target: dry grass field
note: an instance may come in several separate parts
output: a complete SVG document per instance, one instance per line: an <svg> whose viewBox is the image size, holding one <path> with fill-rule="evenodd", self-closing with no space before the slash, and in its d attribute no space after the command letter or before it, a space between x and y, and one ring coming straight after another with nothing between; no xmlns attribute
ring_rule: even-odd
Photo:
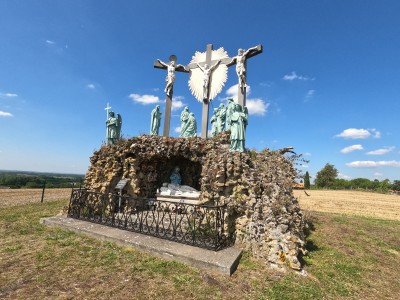
<svg viewBox="0 0 400 300"><path fill-rule="evenodd" d="M162 299L166 300L193 299L216 299L229 300L276 299L282 300L305 299L337 299L341 300L358 299L400 299L400 279L397 275L400 252L400 228L399 211L400 197L372 193L331 191L306 191L311 196L306 196L304 191L295 191L306 214L309 230L306 246L309 254L303 258L303 267L309 276L301 276L294 272L283 273L270 268L264 262L251 257L246 251L235 273L230 277L199 270L178 262L163 260L131 248L126 248L61 229L48 227L39 223L39 218L56 215L68 203L70 189L49 190L45 194L44 203L40 203L41 190L0 190L0 299Z"/></svg>
<svg viewBox="0 0 400 300"><path fill-rule="evenodd" d="M31 203L40 203L42 195L42 189L0 189L0 207L14 206ZM45 189L44 197L43 201L45 202L58 200L63 199L69 199L71 194L71 188L65 188L63 189Z"/></svg>
<svg viewBox="0 0 400 300"><path fill-rule="evenodd" d="M294 190L294 195L298 198L302 209L307 210L321 212L336 213L361 216L400 221L400 196L358 191L325 190L309 190L305 192L302 190Z"/></svg>

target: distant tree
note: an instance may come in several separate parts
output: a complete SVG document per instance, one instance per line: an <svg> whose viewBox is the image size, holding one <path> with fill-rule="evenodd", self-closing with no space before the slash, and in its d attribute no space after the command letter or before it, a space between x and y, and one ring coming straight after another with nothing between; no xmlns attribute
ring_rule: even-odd
<svg viewBox="0 0 400 300"><path fill-rule="evenodd" d="M308 171L306 171L304 179L304 188L306 189L310 189L310 176Z"/></svg>
<svg viewBox="0 0 400 300"><path fill-rule="evenodd" d="M378 190L381 192L385 193L389 191L389 190L392 186L389 179L386 179L381 182Z"/></svg>
<svg viewBox="0 0 400 300"><path fill-rule="evenodd" d="M338 174L338 172L334 165L327 163L317 174L315 178L315 183L317 187L333 187L335 183L335 180Z"/></svg>
<svg viewBox="0 0 400 300"><path fill-rule="evenodd" d="M375 188L373 187L377 185L377 183L368 179L364 178L357 178L351 180L351 184L354 188L363 189L373 189Z"/></svg>
<svg viewBox="0 0 400 300"><path fill-rule="evenodd" d="M351 182L347 180L343 179L335 179L334 188L337 189L349 189L351 185Z"/></svg>
<svg viewBox="0 0 400 300"><path fill-rule="evenodd" d="M399 191L400 189L400 180L394 180L393 182L392 189L395 190Z"/></svg>

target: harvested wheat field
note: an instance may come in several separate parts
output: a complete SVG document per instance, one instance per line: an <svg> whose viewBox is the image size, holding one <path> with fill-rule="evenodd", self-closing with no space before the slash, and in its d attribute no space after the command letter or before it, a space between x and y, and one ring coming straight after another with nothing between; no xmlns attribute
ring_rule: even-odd
<svg viewBox="0 0 400 300"><path fill-rule="evenodd" d="M21 205L31 203L38 203L41 201L42 193L42 189L0 189L0 207ZM65 199L69 199L71 194L71 188L61 188L59 189L45 189L44 197L43 201L45 202L58 200Z"/></svg>
<svg viewBox="0 0 400 300"><path fill-rule="evenodd" d="M353 215L372 217L383 219L394 220L400 221L400 196L383 194L370 192L333 190L307 190L306 193L302 190L294 190L294 194L299 200L301 208L305 210Z"/></svg>

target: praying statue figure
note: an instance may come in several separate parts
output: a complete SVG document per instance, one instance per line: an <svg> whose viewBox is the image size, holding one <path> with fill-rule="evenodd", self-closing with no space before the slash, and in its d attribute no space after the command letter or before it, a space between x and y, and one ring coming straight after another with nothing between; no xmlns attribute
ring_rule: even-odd
<svg viewBox="0 0 400 300"><path fill-rule="evenodd" d="M179 167L175 167L172 173L171 174L170 179L170 183L174 184L181 185L182 179L181 181L180 169Z"/></svg>
<svg viewBox="0 0 400 300"><path fill-rule="evenodd" d="M253 51L257 50L257 46L247 49L248 50L240 49L238 51L238 55L232 59L232 62L236 61L236 72L238 76L239 80L239 87L242 89L247 87L246 76L246 63L247 55Z"/></svg>
<svg viewBox="0 0 400 300"><path fill-rule="evenodd" d="M226 108L223 106L225 105L221 103L218 109L217 120L217 132L219 133L224 131L225 130L226 114Z"/></svg>
<svg viewBox="0 0 400 300"><path fill-rule="evenodd" d="M196 63L199 68L203 73L203 101L207 101L208 97L209 83L212 72L217 68L221 61L220 59L219 61L214 64L213 66L209 67L208 64L205 64L204 67L201 66L197 63Z"/></svg>
<svg viewBox="0 0 400 300"><path fill-rule="evenodd" d="M122 125L122 118L120 114L118 114L115 118L115 113L111 111L110 110L109 115L109 116L106 122L107 131L106 142L107 145L115 144L120 138L120 133Z"/></svg>
<svg viewBox="0 0 400 300"><path fill-rule="evenodd" d="M173 95L172 94L173 89L173 85L175 81L175 70L179 68L185 68L184 66L179 64L177 65L176 65L174 60L171 60L169 64L168 64L164 62L159 59L156 60L163 66L167 68L166 85L164 92L169 96Z"/></svg>
<svg viewBox="0 0 400 300"><path fill-rule="evenodd" d="M195 118L194 113L190 112L192 113L189 113L188 119L184 126L181 130L181 136L184 137L197 137L197 122Z"/></svg>
<svg viewBox="0 0 400 300"><path fill-rule="evenodd" d="M160 106L158 105L152 110L151 115L151 123L150 134L153 135L158 135L161 121L161 117Z"/></svg>
<svg viewBox="0 0 400 300"><path fill-rule="evenodd" d="M226 109L226 130L230 130L230 123L231 117L233 113L235 104L233 99L229 97L228 102Z"/></svg>
<svg viewBox="0 0 400 300"><path fill-rule="evenodd" d="M242 108L240 104L235 104L233 113L230 120L231 135L230 136L230 151L234 151L243 152L245 151L245 132L248 120L247 121L247 116L243 111L242 113Z"/></svg>
<svg viewBox="0 0 400 300"><path fill-rule="evenodd" d="M214 108L214 111L212 116L210 120L211 126L211 137L215 137L218 132L218 126L217 122L218 118L218 108Z"/></svg>
<svg viewBox="0 0 400 300"><path fill-rule="evenodd" d="M160 189L160 195L165 196L182 196L195 199L198 199L200 195L200 191L197 190L191 187L186 185L182 185L182 182L180 173L180 169L179 167L175 167L170 177L170 183L163 183L162 187Z"/></svg>
<svg viewBox="0 0 400 300"><path fill-rule="evenodd" d="M183 137L183 132L184 134L183 128L185 128L188 121L190 112L189 113L189 108L187 105L182 112L180 118L181 124L181 128L180 137Z"/></svg>

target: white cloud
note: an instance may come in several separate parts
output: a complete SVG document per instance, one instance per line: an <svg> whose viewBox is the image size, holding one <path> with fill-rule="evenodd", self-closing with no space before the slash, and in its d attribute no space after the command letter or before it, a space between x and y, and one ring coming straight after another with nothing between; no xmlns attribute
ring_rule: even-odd
<svg viewBox="0 0 400 300"><path fill-rule="evenodd" d="M263 115L266 113L270 103L266 103L263 99L259 98L249 98L247 99L246 100L246 106L248 109L249 115ZM233 98L237 103L238 95L238 84L232 86L226 91L226 95L229 96L223 100L226 100L229 98ZM251 93L251 89L249 85L246 90L246 94L247 96Z"/></svg>
<svg viewBox="0 0 400 300"><path fill-rule="evenodd" d="M54 45L55 43L55 42L50 40L46 40L46 43L50 45Z"/></svg>
<svg viewBox="0 0 400 300"><path fill-rule="evenodd" d="M13 115L12 114L8 112L0 111L0 117L12 117Z"/></svg>
<svg viewBox="0 0 400 300"><path fill-rule="evenodd" d="M18 95L14 93L0 93L0 97L18 97Z"/></svg>
<svg viewBox="0 0 400 300"><path fill-rule="evenodd" d="M95 85L93 84L88 84L86 87L90 89L95 89Z"/></svg>
<svg viewBox="0 0 400 300"><path fill-rule="evenodd" d="M249 115L264 115L267 111L268 108L270 104L269 103L265 103L262 99L247 99L246 102L246 106L248 109Z"/></svg>
<svg viewBox="0 0 400 300"><path fill-rule="evenodd" d="M374 138L379 138L381 137L381 133L375 129L369 129Z"/></svg>
<svg viewBox="0 0 400 300"><path fill-rule="evenodd" d="M352 177L341 173L338 173L338 178L341 179L349 180L353 178Z"/></svg>
<svg viewBox="0 0 400 300"><path fill-rule="evenodd" d="M383 155L388 153L394 150L396 148L393 146L391 147L386 147L381 149L373 150L375 151L370 151L365 154L369 155Z"/></svg>
<svg viewBox="0 0 400 300"><path fill-rule="evenodd" d="M180 133L181 131L181 126L177 126L179 127L175 127L174 131L177 133Z"/></svg>
<svg viewBox="0 0 400 300"><path fill-rule="evenodd" d="M238 97L238 84L236 84L232 86L226 91L227 98L232 98L237 101ZM246 91L246 96L248 96L249 95L251 91L251 87L249 86L247 86Z"/></svg>
<svg viewBox="0 0 400 300"><path fill-rule="evenodd" d="M311 156L312 154L308 152L304 153L304 156Z"/></svg>
<svg viewBox="0 0 400 300"><path fill-rule="evenodd" d="M273 86L273 82L267 81L265 82L261 82L259 85L263 87L272 87Z"/></svg>
<svg viewBox="0 0 400 300"><path fill-rule="evenodd" d="M135 102L145 105L153 104L161 102L158 96L150 95L144 95L134 94L130 94L129 97L130 98Z"/></svg>
<svg viewBox="0 0 400 300"><path fill-rule="evenodd" d="M400 167L400 161L353 161L355 162L347 163L346 162L346 166L353 168L373 168L389 166L392 167Z"/></svg>
<svg viewBox="0 0 400 300"><path fill-rule="evenodd" d="M173 97L172 101L172 105L171 109L172 111L176 111L176 110L180 109L186 105L183 101L180 101L185 98L182 96L175 96L177 97Z"/></svg>
<svg viewBox="0 0 400 300"><path fill-rule="evenodd" d="M373 174L373 176L377 177L381 177L384 175L382 173L376 172Z"/></svg>
<svg viewBox="0 0 400 300"><path fill-rule="evenodd" d="M284 75L282 79L285 80L289 81L298 80L302 80L306 81L311 80L315 80L315 78L311 78L306 76L298 75L297 76L296 72L292 71L291 74L288 74Z"/></svg>
<svg viewBox="0 0 400 300"><path fill-rule="evenodd" d="M315 93L315 90L312 89L308 91L306 95L306 100L307 100L313 97Z"/></svg>
<svg viewBox="0 0 400 300"><path fill-rule="evenodd" d="M342 137L346 139L365 139L370 137L379 138L380 138L381 135L380 132L375 129L362 129L350 128L343 131L343 132L335 136L338 137Z"/></svg>
<svg viewBox="0 0 400 300"><path fill-rule="evenodd" d="M309 168L309 166L305 164L300 164L300 167L305 168Z"/></svg>
<svg viewBox="0 0 400 300"><path fill-rule="evenodd" d="M355 145L354 145L347 147L343 148L340 152L344 154L346 154L356 150L362 150L364 149L362 145L358 144Z"/></svg>

